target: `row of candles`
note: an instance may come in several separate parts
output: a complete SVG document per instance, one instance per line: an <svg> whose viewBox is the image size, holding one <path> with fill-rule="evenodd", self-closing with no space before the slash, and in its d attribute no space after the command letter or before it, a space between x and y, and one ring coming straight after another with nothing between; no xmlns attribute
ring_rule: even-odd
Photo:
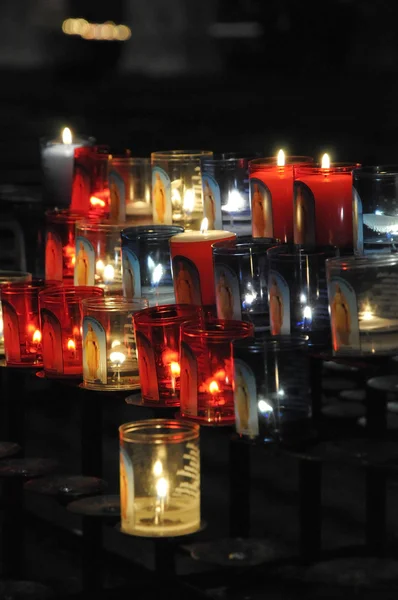
<svg viewBox="0 0 398 600"><path fill-rule="evenodd" d="M150 158L132 156L128 149L121 155L113 155L109 147L95 144L93 138L78 137L74 140L71 132L67 127L62 134L62 140L42 140L42 155L46 204L82 214L109 218L121 222L144 217L156 224L180 225L187 229L199 230L203 217L207 217L209 229L226 229L238 234L256 237L273 237L285 242L316 246L333 245L346 252L362 253L392 249L398 230L398 167L363 167L356 163L332 163L326 153L319 164L312 157L286 155L281 149L276 157L264 158L254 154L244 156L231 153L216 155L206 150L153 152Z"/></svg>

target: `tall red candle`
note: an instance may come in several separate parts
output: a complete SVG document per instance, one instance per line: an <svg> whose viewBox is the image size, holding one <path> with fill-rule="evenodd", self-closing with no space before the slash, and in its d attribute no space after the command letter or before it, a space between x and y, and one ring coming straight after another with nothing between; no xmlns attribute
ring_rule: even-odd
<svg viewBox="0 0 398 600"><path fill-rule="evenodd" d="M212 230L208 231L188 231L176 235L170 238L170 245L173 273L173 277L176 301L179 304L193 304L206 306L215 304L215 290L212 245L218 241L236 238L236 233L221 230Z"/></svg>
<svg viewBox="0 0 398 600"><path fill-rule="evenodd" d="M294 243L312 246L320 246L331 245L344 249L351 250L353 245L352 197L352 170L360 165L339 163L335 164L329 164L325 154L325 161L320 165L298 165L294 167Z"/></svg>
<svg viewBox="0 0 398 600"><path fill-rule="evenodd" d="M255 159L249 162L250 192L250 197L252 212L252 237L273 237L285 242L293 242L293 197L294 165L313 163L312 157L298 156L285 156L281 150L277 157Z"/></svg>

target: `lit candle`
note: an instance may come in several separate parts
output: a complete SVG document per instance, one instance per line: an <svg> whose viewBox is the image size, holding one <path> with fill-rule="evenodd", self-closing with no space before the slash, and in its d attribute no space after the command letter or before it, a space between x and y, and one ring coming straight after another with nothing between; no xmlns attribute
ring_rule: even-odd
<svg viewBox="0 0 398 600"><path fill-rule="evenodd" d="M67 348L70 354L70 358L73 359L75 358L76 352L76 345L73 339L68 339L67 346Z"/></svg>
<svg viewBox="0 0 398 600"><path fill-rule="evenodd" d="M180 376L181 369L179 363L173 360L170 364L171 379L171 383L173 391L175 391L176 387L176 378Z"/></svg>
<svg viewBox="0 0 398 600"><path fill-rule="evenodd" d="M33 354L36 354L40 349L40 348L42 337L41 331L39 329L35 329L33 333L31 341L29 343L29 352ZM29 327L28 325L28 329L29 331Z"/></svg>
<svg viewBox="0 0 398 600"><path fill-rule="evenodd" d="M285 242L293 242L293 173L294 165L310 163L314 160L308 157L294 156L287 156L281 148L276 157L255 159L249 162L250 186L250 196L252 215L252 231L253 237L273 237Z"/></svg>
<svg viewBox="0 0 398 600"><path fill-rule="evenodd" d="M334 164L330 162L329 154L324 154L320 165L297 165L294 169L294 243L310 246L322 246L331 245L339 248L352 249L353 243L352 198L352 170L360 165L338 163Z"/></svg>
<svg viewBox="0 0 398 600"><path fill-rule="evenodd" d="M50 204L54 206L68 208L71 203L74 157L74 152L76 148L90 144L92 140L80 138L74 138L70 129L66 126L62 131L60 140L42 140L41 156L44 179L44 193L46 204Z"/></svg>
<svg viewBox="0 0 398 600"><path fill-rule="evenodd" d="M173 269L173 276L176 301L181 304L211 305L215 304L215 291L212 246L217 241L236 238L236 234L228 231L220 230L207 231L207 219L203 219L200 231L188 231L173 236L170 240L170 245Z"/></svg>

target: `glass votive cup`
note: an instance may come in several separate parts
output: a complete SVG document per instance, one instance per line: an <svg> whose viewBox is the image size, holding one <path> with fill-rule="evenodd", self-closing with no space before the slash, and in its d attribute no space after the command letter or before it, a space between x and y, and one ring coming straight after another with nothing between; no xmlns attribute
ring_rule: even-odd
<svg viewBox="0 0 398 600"><path fill-rule="evenodd" d="M144 404L168 406L179 406L180 384L180 327L183 322L192 320L200 322L203 316L201 307L190 305L179 305L175 304L148 308L134 315L134 326L137 348L138 363L141 386L141 395Z"/></svg>
<svg viewBox="0 0 398 600"><path fill-rule="evenodd" d="M74 155L72 194L71 204L70 207L72 211L83 213L84 215L91 214L102 217L106 217L110 216L111 210L111 201L108 178L109 166L110 148L105 145L97 145L89 147L84 147L76 148ZM123 214L119 220L124 220Z"/></svg>
<svg viewBox="0 0 398 600"><path fill-rule="evenodd" d="M148 301L143 298L128 300L118 297L106 297L82 300L83 312L83 384L85 388L102 391L132 390L140 387L135 336L133 326L133 317L134 313L148 307Z"/></svg>
<svg viewBox="0 0 398 600"><path fill-rule="evenodd" d="M4 356L4 328L2 312L1 299L1 286L5 284L20 282L18 283L28 282L32 280L32 274L27 272L19 271L14 271L0 270L0 356Z"/></svg>
<svg viewBox="0 0 398 600"><path fill-rule="evenodd" d="M123 280L123 292L125 297L130 298L144 296L152 303L152 299L160 293L174 295L174 290L171 266L171 261L169 240L173 236L184 231L182 227L170 225L144 225L124 229L121 233Z"/></svg>
<svg viewBox="0 0 398 600"><path fill-rule="evenodd" d="M42 354L44 373L48 378L57 378L82 377L82 323L83 319L82 308L82 300L87 299L102 297L104 293L102 289L97 287L73 286L65 286L57 288L50 288L39 293L39 302L42 338Z"/></svg>
<svg viewBox="0 0 398 600"><path fill-rule="evenodd" d="M292 443L309 436L311 429L311 413L309 363L307 340L306 336L267 337L269 338L239 340L233 343L235 423L236 430L241 436L266 442L277 442Z"/></svg>
<svg viewBox="0 0 398 600"><path fill-rule="evenodd" d="M252 231L249 191L249 182L248 163L257 155L243 156L237 153L226 153L210 158L206 157L201 159L202 180L204 215L208 220L208 229L226 229L240 235L250 235Z"/></svg>
<svg viewBox="0 0 398 600"><path fill-rule="evenodd" d="M318 164L298 165L294 166L294 243L307 246L333 246L353 252L352 183L352 172L359 164L332 163L329 168L325 168Z"/></svg>
<svg viewBox="0 0 398 600"><path fill-rule="evenodd" d="M383 165L357 168L353 170L353 204L354 252L358 255L372 253L395 252L398 238L398 165Z"/></svg>
<svg viewBox="0 0 398 600"><path fill-rule="evenodd" d="M329 315L325 263L328 258L336 256L336 250L332 247L314 249L310 248L305 249L294 245L282 245L268 250L268 286L270 321L270 330L273 335L287 335L300 333L308 335L310 346L330 346L330 319Z"/></svg>
<svg viewBox="0 0 398 600"><path fill-rule="evenodd" d="M76 137L72 135L71 143L64 143L62 139L50 139L44 137L40 139L41 153L41 164L43 180L43 199L46 206L62 208L69 208L71 204L74 163L74 153L76 149L85 146L90 146L95 142L94 138L80 135Z"/></svg>
<svg viewBox="0 0 398 600"><path fill-rule="evenodd" d="M283 156L283 160L279 161L276 157L268 157L255 159L249 162L250 194L252 221L252 237L273 237L285 242L293 242L293 195L294 165L312 163L314 159L304 156Z"/></svg>
<svg viewBox="0 0 398 600"><path fill-rule="evenodd" d="M73 284L75 261L75 236L76 222L83 219L82 213L71 212L70 210L52 210L45 213L46 221L45 254L45 279L51 281L58 281ZM94 221L98 218L95 216L91 217L86 217Z"/></svg>
<svg viewBox="0 0 398 600"><path fill-rule="evenodd" d="M142 216L152 215L151 174L151 158L125 156L127 157L112 156L110 162L110 181L112 184L112 176L115 172L120 179L120 188L125 206L125 213L127 217Z"/></svg>
<svg viewBox="0 0 398 600"><path fill-rule="evenodd" d="M76 253L74 275L74 285L97 286L103 288L106 295L115 295L122 294L121 232L125 225L124 223L102 223L85 220L76 223Z"/></svg>
<svg viewBox="0 0 398 600"><path fill-rule="evenodd" d="M269 328L268 279L268 265L267 250L278 244L277 240L269 238L254 238L249 235L232 240L218 242L213 245L213 253L217 318L222 319L228 319L248 321L253 323L256 332L263 331Z"/></svg>
<svg viewBox="0 0 398 600"><path fill-rule="evenodd" d="M151 153L152 180L153 222L157 224L176 224L187 228L199 230L203 217L203 200L201 174L201 158L212 156L213 152L202 150L173 150L169 151L159 151Z"/></svg>
<svg viewBox="0 0 398 600"><path fill-rule="evenodd" d="M335 355L368 355L396 353L398 349L398 307L396 299L396 293L398 281L398 255L377 254L369 256L356 256L330 259L326 261L326 266L333 349Z"/></svg>
<svg viewBox="0 0 398 600"><path fill-rule="evenodd" d="M151 419L123 424L119 429L120 447L120 482L121 528L122 532L130 535L146 537L175 537L193 533L200 528L200 466L199 425L164 419Z"/></svg>
<svg viewBox="0 0 398 600"><path fill-rule="evenodd" d="M40 324L39 303L39 293L46 287L46 281L34 278L33 281L9 283L1 286L1 298L3 319L5 356L7 366L20 367L35 367L42 366L42 336Z"/></svg>
<svg viewBox="0 0 398 600"><path fill-rule="evenodd" d="M240 321L210 320L202 325L197 322L186 322L181 325L180 360L180 413L182 418L192 419L204 425L233 425L234 419L232 341L253 336L254 329L252 324Z"/></svg>

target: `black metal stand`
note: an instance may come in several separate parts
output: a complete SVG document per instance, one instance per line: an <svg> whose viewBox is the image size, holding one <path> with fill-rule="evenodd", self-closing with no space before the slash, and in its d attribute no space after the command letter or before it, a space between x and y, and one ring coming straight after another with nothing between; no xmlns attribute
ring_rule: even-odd
<svg viewBox="0 0 398 600"><path fill-rule="evenodd" d="M101 519L87 516L82 516L82 585L83 593L89 597L101 591L103 587L103 525Z"/></svg>
<svg viewBox="0 0 398 600"><path fill-rule="evenodd" d="M301 556L306 560L313 560L318 558L321 551L322 513L322 462L303 459L299 459L299 544Z"/></svg>
<svg viewBox="0 0 398 600"><path fill-rule="evenodd" d="M172 541L167 538L161 538L154 540L155 560L155 570L158 575L163 578L169 578L176 574L175 553L175 547Z"/></svg>
<svg viewBox="0 0 398 600"><path fill-rule="evenodd" d="M249 444L240 440L236 434L230 437L229 450L229 528L231 537L248 537L250 533L250 490L251 470L250 466L251 460L251 448Z"/></svg>
<svg viewBox="0 0 398 600"><path fill-rule="evenodd" d="M24 505L23 485L24 481L22 477L5 477L2 482L3 492L2 498L3 518L3 523L1 539L2 550L3 578L23 579L26 575L25 542Z"/></svg>
<svg viewBox="0 0 398 600"><path fill-rule="evenodd" d="M103 401L102 394L78 388L81 416L81 466L83 475L93 476L101 478L103 469L102 436L102 405Z"/></svg>

